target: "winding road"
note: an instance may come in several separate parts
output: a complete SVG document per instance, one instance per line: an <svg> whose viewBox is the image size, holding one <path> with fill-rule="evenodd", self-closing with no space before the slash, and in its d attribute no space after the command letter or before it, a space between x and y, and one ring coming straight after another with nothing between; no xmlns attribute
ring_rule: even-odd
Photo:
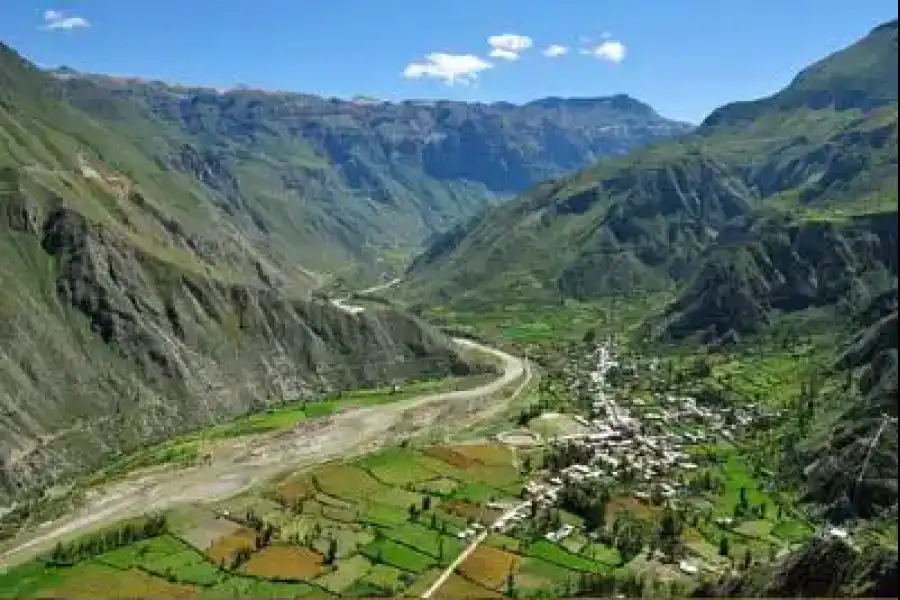
<svg viewBox="0 0 900 600"><path fill-rule="evenodd" d="M0 555L0 571L20 564L49 549L65 538L97 528L102 525L148 512L173 508L180 505L225 499L283 473L337 458L364 454L408 436L419 433L440 422L463 424L470 419L484 418L497 412L499 403L489 401L491 396L520 380L520 384L506 401L512 401L525 387L533 376L526 360L467 339L453 339L457 345L493 355L500 361L502 373L495 380L476 388L427 395L390 404L348 410L331 416L302 423L293 429L222 441L214 450L211 462L204 465L178 468L170 466L143 471L89 491L87 501L72 513L34 529L20 533ZM348 312L360 312L347 304L340 307ZM378 287L384 289L395 282Z"/></svg>

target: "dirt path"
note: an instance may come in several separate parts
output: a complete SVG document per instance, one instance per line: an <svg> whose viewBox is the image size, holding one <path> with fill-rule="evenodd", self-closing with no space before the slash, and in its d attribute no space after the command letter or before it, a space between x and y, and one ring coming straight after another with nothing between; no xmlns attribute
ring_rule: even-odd
<svg viewBox="0 0 900 600"><path fill-rule="evenodd" d="M493 355L502 362L502 374L496 379L478 388L433 394L395 403L351 410L329 417L303 423L292 430L245 437L223 442L226 446L217 449L210 464L185 468L175 468L139 473L90 491L88 502L71 514L20 534L0 557L0 570L19 564L49 549L62 539L127 517L195 502L222 500L284 472L334 459L367 453L401 438L426 430L437 422L454 422L459 414L469 418L496 413L498 406L484 400L521 379L521 383L507 401L512 400L527 384L531 376L527 361L469 340L454 339L458 345Z"/></svg>
<svg viewBox="0 0 900 600"><path fill-rule="evenodd" d="M488 536L488 532L484 531L479 534L461 554L444 570L436 581L419 597L423 600L428 600L446 581L462 563L465 559L469 557Z"/></svg>
<svg viewBox="0 0 900 600"><path fill-rule="evenodd" d="M478 536L474 538L470 544L441 574L438 578L420 597L423 600L427 600L433 596L437 591L455 571L478 547L487 538L489 533L498 524L504 523L513 515L531 502L526 501L508 509L499 517L494 522L487 530L481 532Z"/></svg>

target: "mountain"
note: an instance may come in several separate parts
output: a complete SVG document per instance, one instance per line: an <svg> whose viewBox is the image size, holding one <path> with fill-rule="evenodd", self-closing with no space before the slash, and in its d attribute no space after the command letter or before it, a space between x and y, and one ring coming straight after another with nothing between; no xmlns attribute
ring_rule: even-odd
<svg viewBox="0 0 900 600"><path fill-rule="evenodd" d="M814 538L776 565L764 565L738 575L728 575L720 582L700 586L692 595L696 598L724 597L747 598L822 598L826 597L897 598L897 549L889 550L875 544L861 549L838 538Z"/></svg>
<svg viewBox="0 0 900 600"><path fill-rule="evenodd" d="M544 182L515 200L494 208L441 236L412 262L401 294L418 305L445 305L464 313L497 304L558 301L562 296L591 301L609 296L639 298L650 291L669 295L670 301L659 313L647 315L634 340L717 349L793 326L817 326L817 334L829 335L836 348L846 347L801 411L816 416L808 430L790 432L782 475L795 481L808 503L834 522L873 518L897 505L897 174L897 20L879 26L856 43L803 70L784 90L768 98L729 105L713 112L693 134L659 142L621 157L606 159L570 177Z"/></svg>
<svg viewBox="0 0 900 600"><path fill-rule="evenodd" d="M685 133L691 127L662 118L648 106L625 95L579 99L548 98L522 105L427 101L384 102L373 99L342 100L311 95L240 89L221 91L78 73L66 69L53 72L67 100L96 118L126 124L151 123L168 133L162 145L154 132L144 144L163 169L185 173L205 187L225 209L274 241L285 263L299 263L311 271L350 278L392 270L428 237L441 233L460 220L549 178L575 171L599 157L620 154L657 139ZM364 266L360 271L346 270L347 263ZM121 100L128 99L130 111L123 110Z"/></svg>
<svg viewBox="0 0 900 600"><path fill-rule="evenodd" d="M568 296L582 299L680 289L693 279L722 269L702 263L721 261L723 251L742 263L733 267L745 274L754 270L747 255L753 251L717 250L717 246L734 246L736 232L753 229L754 215L789 214L800 220L838 219L876 212L896 212L897 156L897 24L894 20L875 29L857 43L830 56L802 72L785 89L769 98L718 108L693 134L657 142L624 156L603 160L572 176L543 183L512 202L488 210L480 216L436 239L410 266L405 294L414 301L474 306L512 294L519 300ZM698 300L682 298L679 311Z"/></svg>
<svg viewBox="0 0 900 600"><path fill-rule="evenodd" d="M199 426L302 397L314 399L338 390L377 384L393 379L465 373L480 368L459 354L447 338L410 315L388 307L351 315L329 303L312 301L291 291L314 285L316 279L303 270L287 267L272 239L243 221L253 213L238 195L216 194L196 174L227 189L230 176L209 156L186 147L176 157L184 169L161 166L161 156L147 151L154 146L164 150L181 138L155 121L141 121L141 110L126 100L103 99L105 108L123 118L98 121L67 102L56 80L37 70L5 45L0 50L0 283L0 502L24 498L72 473L102 464L111 455ZM288 222L279 231L300 240L305 233Z"/></svg>
<svg viewBox="0 0 900 600"><path fill-rule="evenodd" d="M660 327L669 341L696 336L701 343L714 344L737 340L743 335L761 332L770 324L773 315L826 306L837 306L847 315L877 296L897 278L897 213L885 213L852 217L842 220L811 220L780 218L749 218L735 225L724 228L705 253L697 269L677 298L667 309Z"/></svg>
<svg viewBox="0 0 900 600"><path fill-rule="evenodd" d="M853 389L840 391L843 397L826 404L835 407L820 415L817 430L801 442L794 475L807 499L827 508L826 513L833 523L877 516L896 509L898 496L898 404L898 330L897 289L896 285L870 301L856 317L856 328L849 343L840 355L835 366L837 373L853 372L857 383Z"/></svg>

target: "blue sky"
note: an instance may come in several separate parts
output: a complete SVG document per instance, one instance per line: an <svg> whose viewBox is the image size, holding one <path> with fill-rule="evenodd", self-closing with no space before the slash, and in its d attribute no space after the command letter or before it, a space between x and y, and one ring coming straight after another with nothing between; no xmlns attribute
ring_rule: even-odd
<svg viewBox="0 0 900 600"><path fill-rule="evenodd" d="M595 96L624 92L653 105L662 115L696 122L722 103L765 95L783 87L800 68L864 35L877 24L897 16L897 3L890 0L570 0L54 0L7 0L0 23L0 39L42 66L70 65L76 69L225 88L240 85L347 97L362 93L388 99L445 97L450 99L519 102L545 96Z"/></svg>

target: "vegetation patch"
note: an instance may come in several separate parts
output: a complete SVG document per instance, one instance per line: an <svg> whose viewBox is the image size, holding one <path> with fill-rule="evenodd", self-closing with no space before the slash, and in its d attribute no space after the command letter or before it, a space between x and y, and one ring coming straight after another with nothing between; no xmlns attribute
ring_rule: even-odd
<svg viewBox="0 0 900 600"><path fill-rule="evenodd" d="M316 583L329 590L336 593L341 593L348 589L359 579L371 570L372 564L363 555L357 554L339 562L335 569L326 572L315 579Z"/></svg>
<svg viewBox="0 0 900 600"><path fill-rule="evenodd" d="M232 564L238 554L244 552L253 552L256 547L256 543L257 533L253 530L245 527L241 527L229 535L215 541L206 551L206 554L213 563L228 566Z"/></svg>
<svg viewBox="0 0 900 600"><path fill-rule="evenodd" d="M358 463L380 481L389 485L404 486L416 482L428 480L441 474L441 465L428 460L416 451L406 448L398 448L379 453Z"/></svg>
<svg viewBox="0 0 900 600"><path fill-rule="evenodd" d="M72 598L122 598L126 597L137 598L141 597L176 598L194 598L198 590L194 586L172 583L137 569L120 570L94 562L86 562L67 570L62 581L57 586L40 590L38 595L45 597Z"/></svg>
<svg viewBox="0 0 900 600"><path fill-rule="evenodd" d="M316 490L309 475L305 473L296 475L292 475L278 484L275 490L275 497L283 506L296 506L298 503L308 499L314 495Z"/></svg>
<svg viewBox="0 0 900 600"><path fill-rule="evenodd" d="M421 572L435 565L435 559L408 546L387 538L379 538L368 544L361 549L361 553L375 564L387 564L402 570L416 573Z"/></svg>
<svg viewBox="0 0 900 600"><path fill-rule="evenodd" d="M279 580L299 580L312 578L321 573L323 566L323 556L317 552L304 547L291 546L278 544L266 547L254 554L242 567L242 572L250 575Z"/></svg>
<svg viewBox="0 0 900 600"><path fill-rule="evenodd" d="M466 469L476 464L474 460L463 454L445 446L434 446L425 450L426 455L437 459L454 467L462 469Z"/></svg>
<svg viewBox="0 0 900 600"><path fill-rule="evenodd" d="M458 516L468 521L491 522L501 513L501 511L489 509L477 503L458 499L451 499L443 502L440 506L441 511Z"/></svg>
<svg viewBox="0 0 900 600"><path fill-rule="evenodd" d="M483 443L477 444L463 444L456 446L454 451L476 462L486 465L502 465L504 466L512 464L512 451L506 446L501 444Z"/></svg>
<svg viewBox="0 0 900 600"><path fill-rule="evenodd" d="M645 502L628 495L619 495L611 498L606 507L606 518L610 523L620 513L630 514L640 519L648 519L653 517L657 510Z"/></svg>
<svg viewBox="0 0 900 600"><path fill-rule="evenodd" d="M491 589L498 589L505 584L518 568L521 558L514 554L488 546L481 545L458 566L458 572L464 577L484 587Z"/></svg>
<svg viewBox="0 0 900 600"><path fill-rule="evenodd" d="M98 557L98 562L123 570L137 568L159 576L167 580L182 583L210 586L218 582L221 576L220 571L194 548L179 539L168 535L138 542L132 545L120 548Z"/></svg>
<svg viewBox="0 0 900 600"><path fill-rule="evenodd" d="M385 591L392 595L408 586L414 579L414 575L389 565L380 564L375 566L361 578L360 583L368 584Z"/></svg>
<svg viewBox="0 0 900 600"><path fill-rule="evenodd" d="M462 549L462 544L456 539L443 535L439 530L433 529L414 523L407 523L389 529L384 532L385 536L397 542L412 547L418 551L441 561L455 557Z"/></svg>
<svg viewBox="0 0 900 600"><path fill-rule="evenodd" d="M419 597L426 592L444 571L440 569L434 568L417 575L413 582L405 591L406 597ZM440 593L435 596L440 598Z"/></svg>
<svg viewBox="0 0 900 600"><path fill-rule="evenodd" d="M205 515L192 519L191 527L183 529L179 533L179 537L192 546L200 551L204 551L211 547L215 541L228 536L239 530L241 526L227 519L221 517L217 517L211 513L206 513Z"/></svg>
<svg viewBox="0 0 900 600"><path fill-rule="evenodd" d="M236 575L230 575L220 583L206 590L204 595L212 599L227 597L278 598L290 598L307 597L321 599L331 597L326 589L303 582L280 582L267 580L254 577L244 577Z"/></svg>
<svg viewBox="0 0 900 600"><path fill-rule="evenodd" d="M573 571L590 572L594 572L605 570L604 566L586 557L569 552L558 545L545 540L540 540L531 544L526 551L528 555Z"/></svg>
<svg viewBox="0 0 900 600"><path fill-rule="evenodd" d="M464 600L479 600L491 598L502 598L502 594L493 590L488 589L455 573L453 573L442 585L435 596L442 598L448 598Z"/></svg>
<svg viewBox="0 0 900 600"><path fill-rule="evenodd" d="M449 496L460 486L460 482L455 479L447 477L438 477L420 483L417 487L418 490L424 493L441 496Z"/></svg>

